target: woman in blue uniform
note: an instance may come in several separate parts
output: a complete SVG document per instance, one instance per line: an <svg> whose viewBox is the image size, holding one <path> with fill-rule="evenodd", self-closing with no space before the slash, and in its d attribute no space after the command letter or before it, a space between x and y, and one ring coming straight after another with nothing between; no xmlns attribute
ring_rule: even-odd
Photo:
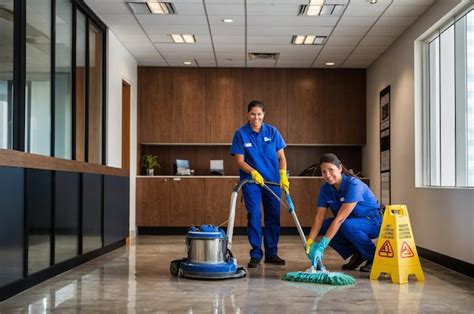
<svg viewBox="0 0 474 314"><path fill-rule="evenodd" d="M288 193L289 183L286 172L287 166L284 150L286 145L279 131L273 126L263 123L265 112L263 102L255 100L248 103L248 123L241 127L235 132L232 143L231 153L235 158L240 170L240 180L253 179L257 184L246 184L243 188L244 201L247 210L248 226L247 231L249 241L251 245L249 268L256 268L264 254L261 247L262 239L261 213L260 204L263 203L265 228L263 237L265 252L265 263L280 265L285 265L285 261L278 256L278 244L280 232L280 204L278 200L262 187L265 181L279 182L280 186L269 186L277 195L281 196L281 188Z"/></svg>
<svg viewBox="0 0 474 314"><path fill-rule="evenodd" d="M341 269L354 270L366 260L365 265L359 269L364 272L370 272L376 248L371 240L378 237L381 225L381 216L378 201L368 186L349 172L343 165L337 156L333 154L324 154L320 161L321 172L325 182L320 189L316 215L307 241L306 252L314 251L313 265L322 265L323 253L328 244L334 249L345 259L352 256L349 263L343 265ZM328 207L335 217L324 220ZM323 236L319 243L313 242L318 234ZM312 245L317 246L315 251L311 250Z"/></svg>

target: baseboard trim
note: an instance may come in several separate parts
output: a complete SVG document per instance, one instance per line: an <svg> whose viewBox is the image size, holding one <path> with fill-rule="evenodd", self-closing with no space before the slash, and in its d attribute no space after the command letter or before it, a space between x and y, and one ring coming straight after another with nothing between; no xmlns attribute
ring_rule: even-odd
<svg viewBox="0 0 474 314"><path fill-rule="evenodd" d="M470 277L474 277L474 264L469 263L455 258L451 257L417 246L417 249L419 256L440 265L455 271L461 273Z"/></svg>
<svg viewBox="0 0 474 314"><path fill-rule="evenodd" d="M125 239L123 239L107 246L75 257L63 262L57 264L51 267L30 275L27 277L4 286L0 288L0 301L3 301L13 296L46 280L66 271L95 258L105 254L115 249L125 245Z"/></svg>

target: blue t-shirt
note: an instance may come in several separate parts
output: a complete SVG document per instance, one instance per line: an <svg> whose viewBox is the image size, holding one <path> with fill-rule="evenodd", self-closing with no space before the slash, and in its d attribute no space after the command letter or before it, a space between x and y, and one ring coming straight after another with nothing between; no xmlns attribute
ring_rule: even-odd
<svg viewBox="0 0 474 314"><path fill-rule="evenodd" d="M358 202L348 217L370 217L379 215L379 204L374 194L366 184L357 178L342 174L342 182L339 190L330 184L326 183L321 186L317 206L327 208L329 207L335 216L339 210L343 203L351 203Z"/></svg>
<svg viewBox="0 0 474 314"><path fill-rule="evenodd" d="M231 148L231 155L239 154L244 155L244 161L260 173L266 181L280 182L279 169L279 163L277 153L277 151L286 147L286 145L279 131L273 126L263 123L259 133L253 131L249 123L239 128L234 135ZM241 170L240 171L240 180L251 179L251 175Z"/></svg>

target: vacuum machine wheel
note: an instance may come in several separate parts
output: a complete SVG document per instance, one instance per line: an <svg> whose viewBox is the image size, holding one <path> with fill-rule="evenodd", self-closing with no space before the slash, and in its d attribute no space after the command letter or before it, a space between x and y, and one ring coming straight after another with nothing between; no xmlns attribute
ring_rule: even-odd
<svg viewBox="0 0 474 314"><path fill-rule="evenodd" d="M178 276L180 269L181 260L175 260L170 263L170 273L174 276Z"/></svg>

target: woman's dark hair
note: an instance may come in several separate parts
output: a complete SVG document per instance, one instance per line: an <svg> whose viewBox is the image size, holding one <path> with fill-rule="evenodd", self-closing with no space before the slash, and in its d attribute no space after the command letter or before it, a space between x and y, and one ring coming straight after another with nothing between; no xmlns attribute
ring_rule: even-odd
<svg viewBox="0 0 474 314"><path fill-rule="evenodd" d="M263 112L265 112L264 103L262 101L256 100L252 100L248 105L248 111L246 112L250 112L252 108L256 107L261 108Z"/></svg>
<svg viewBox="0 0 474 314"><path fill-rule="evenodd" d="M319 163L320 167L322 163L330 163L338 167L342 167L342 173L349 176L356 177L356 176L353 172L349 170L344 166L340 160L335 154L331 153L326 153L328 154L324 154L321 158Z"/></svg>

